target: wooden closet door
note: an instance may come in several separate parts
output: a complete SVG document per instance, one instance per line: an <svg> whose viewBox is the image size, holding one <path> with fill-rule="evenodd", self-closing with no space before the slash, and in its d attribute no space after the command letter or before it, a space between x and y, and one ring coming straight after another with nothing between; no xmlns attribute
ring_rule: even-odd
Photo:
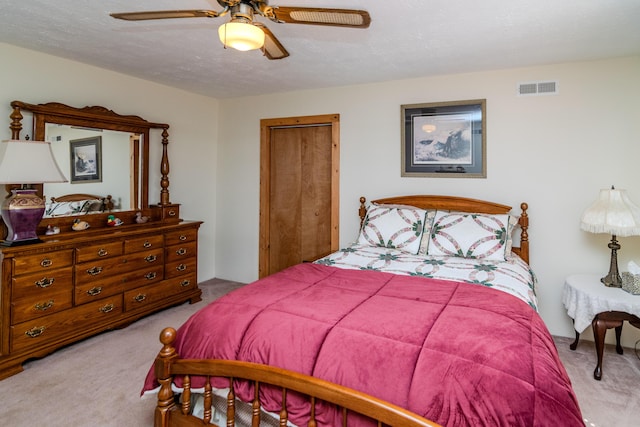
<svg viewBox="0 0 640 427"><path fill-rule="evenodd" d="M271 145L271 199L269 216L271 232L269 262L271 273L330 251L331 199L331 146L325 141L330 141L331 129L328 125L316 127L290 128L273 129Z"/></svg>
<svg viewBox="0 0 640 427"><path fill-rule="evenodd" d="M273 126L269 128L268 142L261 154L266 157L260 161L263 169L261 176L261 225L260 278L306 260L312 260L337 248L337 168L336 147L334 143L336 130L330 123L304 126Z"/></svg>

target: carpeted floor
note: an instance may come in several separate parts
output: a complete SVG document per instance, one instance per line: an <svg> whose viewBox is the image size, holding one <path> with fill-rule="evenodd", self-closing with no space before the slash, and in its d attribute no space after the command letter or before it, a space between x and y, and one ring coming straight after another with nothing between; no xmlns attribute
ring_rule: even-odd
<svg viewBox="0 0 640 427"><path fill-rule="evenodd" d="M0 394L2 401L0 408L0 425L12 427L39 425L69 427L97 426L104 427L139 427L153 426L154 397L140 398L139 392L152 361L160 348L158 334L164 327L181 325L192 313L208 303L242 284L214 279L202 284L203 301L194 305L184 304L142 319L124 329L107 332L59 350L45 358L26 363L24 372L0 381ZM625 355L617 355L612 347L606 347L602 381L593 380L593 371L596 361L593 342L583 341L575 352L568 350L571 339L558 337L555 342L572 381L588 427L629 427L638 425L640 417L640 393L637 386L640 382L640 362L632 349L625 349Z"/></svg>
<svg viewBox="0 0 640 427"><path fill-rule="evenodd" d="M604 350L602 370L603 374L601 381L594 380L593 374L597 361L595 345L592 341L581 340L575 352L569 349L569 345L573 342L573 338L554 337L559 354L571 379L574 389L582 410L586 426L593 427L634 427L640 425L640 360L634 349L624 347L624 355L617 355L614 345L607 345Z"/></svg>

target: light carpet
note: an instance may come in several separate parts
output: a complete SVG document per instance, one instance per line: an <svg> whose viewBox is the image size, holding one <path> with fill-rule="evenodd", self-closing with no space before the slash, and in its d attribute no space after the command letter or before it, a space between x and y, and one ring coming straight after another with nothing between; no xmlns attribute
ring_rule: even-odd
<svg viewBox="0 0 640 427"><path fill-rule="evenodd" d="M24 372L0 381L0 425L15 427L38 425L69 427L91 426L108 427L149 427L153 425L154 397L140 398L140 391L145 377L160 347L158 337L161 330L168 326L178 327L194 312L209 302L243 285L238 283L214 279L200 284L203 291L203 301L193 305L185 304L165 310L142 319L126 328L104 333L59 350L45 358L26 363ZM602 382L592 379L596 360L593 342L582 341L576 351L568 350L572 339L556 337L556 345L573 383L587 426L594 427L630 427L639 425L640 415L640 361L632 349L625 349L625 355L617 355L614 348L608 345L605 351Z"/></svg>

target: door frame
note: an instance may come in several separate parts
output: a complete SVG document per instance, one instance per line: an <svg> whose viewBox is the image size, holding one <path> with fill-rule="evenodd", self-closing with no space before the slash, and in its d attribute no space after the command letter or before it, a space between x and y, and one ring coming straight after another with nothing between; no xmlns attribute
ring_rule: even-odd
<svg viewBox="0 0 640 427"><path fill-rule="evenodd" d="M292 127L331 126L331 201L331 234L330 238L332 251L338 250L339 242L339 162L340 140L340 118L339 114L306 116L268 119L260 119L260 203L259 226L259 278L265 277L269 271L270 211L271 165L271 130L275 128Z"/></svg>

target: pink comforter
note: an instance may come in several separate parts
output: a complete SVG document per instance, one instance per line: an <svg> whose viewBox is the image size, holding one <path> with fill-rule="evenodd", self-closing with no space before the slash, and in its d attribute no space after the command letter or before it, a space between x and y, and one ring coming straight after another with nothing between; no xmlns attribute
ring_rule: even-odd
<svg viewBox="0 0 640 427"><path fill-rule="evenodd" d="M211 358L236 359L272 365L318 377L362 391L403 407L445 426L584 426L576 398L551 336L538 314L523 302L503 292L477 285L368 271L345 270L316 264L301 264L241 288L213 302L196 313L179 329L175 347L182 358ZM305 402L290 400L290 421L305 426ZM279 394L265 393L264 409L277 411ZM151 370L143 390L153 389L156 385ZM250 391L245 386L237 395L250 401ZM329 426L334 423L329 412L321 416Z"/></svg>

